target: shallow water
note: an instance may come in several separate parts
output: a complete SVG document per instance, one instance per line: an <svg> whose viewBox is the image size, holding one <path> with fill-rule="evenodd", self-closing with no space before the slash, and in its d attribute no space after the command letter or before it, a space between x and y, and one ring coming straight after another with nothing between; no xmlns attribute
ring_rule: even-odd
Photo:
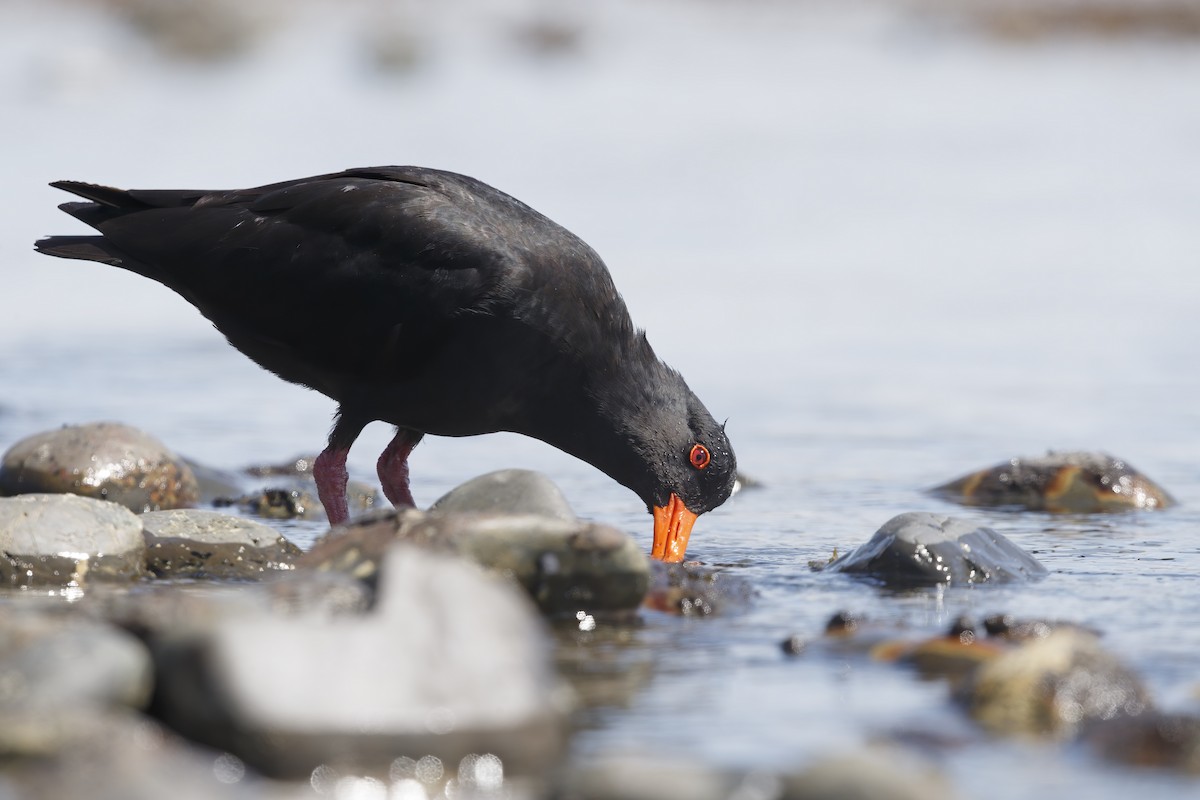
<svg viewBox="0 0 1200 800"><path fill-rule="evenodd" d="M580 47L558 56L526 52L512 31L546 6L510 3L503 14L470 4L439 12L404 5L425 52L413 72L381 76L361 59L374 5L310 6L240 61L209 67L166 61L118 25L77 6L13 2L0 9L0 97L12 112L0 132L7 177L0 202L0 446L58 424L112 418L138 425L200 462L229 469L320 449L332 404L263 373L231 349L188 305L155 284L96 265L48 260L29 251L36 236L77 231L45 182L66 177L135 186L238 186L374 163L418 163L471 173L518 196L581 234L605 257L637 320L728 429L744 471L763 483L700 520L688 554L751 581L759 594L750 609L703 620L648 613L629 645L592 644L598 665L628 674L620 701L588 711L572 744L574 758L650 750L721 765L791 767L877 739L959 741L925 751L968 798L1071 795L1193 797L1196 784L1161 773L1103 767L1086 752L993 740L980 735L949 702L946 689L897 667L820 655L788 660L777 646L790 633L813 637L836 609L933 633L961 614L1048 616L1095 626L1167 709L1200 711L1200 373L1200 277L1200 101L1195 90L1200 54L1193 44L1144 40L999 43L865 5L609 3L578 11ZM896 512L946 512L986 522L1038 555L1051 574L1038 584L889 595L846 576L812 573L807 563L856 546ZM922 490L967 471L1048 449L1104 449L1138 466L1181 501L1164 513L1068 517L955 508ZM425 441L412 459L416 500L426 504L469 476L509 465L545 470L559 482L580 515L610 522L649 540L649 521L633 496L591 468L519 436ZM390 432L377 424L356 444L350 466L365 479ZM323 528L294 522L286 532L303 545Z"/></svg>

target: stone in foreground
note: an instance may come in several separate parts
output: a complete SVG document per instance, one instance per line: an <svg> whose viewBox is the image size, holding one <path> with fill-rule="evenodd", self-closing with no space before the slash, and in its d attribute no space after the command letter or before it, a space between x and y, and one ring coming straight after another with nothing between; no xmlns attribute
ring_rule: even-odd
<svg viewBox="0 0 1200 800"><path fill-rule="evenodd" d="M607 526L532 515L426 512L409 509L371 517L336 528L296 562L297 568L342 571L368 581L376 574L380 557L396 541L408 542L426 549L459 554L496 573L515 579L546 614L632 610L638 607L646 593L649 580L649 562L641 548L630 536Z"/></svg>
<svg viewBox="0 0 1200 800"><path fill-rule="evenodd" d="M0 496L33 493L71 493L115 502L137 512L194 506L199 500L199 487L191 470L183 460L150 435L127 425L103 422L64 427L27 437L11 447L0 462Z"/></svg>
<svg viewBox="0 0 1200 800"><path fill-rule="evenodd" d="M37 613L14 605L5 608L0 621L0 714L7 719L14 713L27 711L42 717L58 714L72 716L82 708L142 708L149 700L152 687L152 668L150 656L145 646L131 634L108 624L84 619ZM14 725L0 726L0 751L10 753L19 748L14 740Z"/></svg>
<svg viewBox="0 0 1200 800"><path fill-rule="evenodd" d="M1068 738L1086 724L1137 716L1151 708L1148 694L1137 676L1101 647L1096 636L1078 629L1058 628L1042 638L1028 640L1020 646L981 666L966 682L960 693L960 698L974 719L991 732Z"/></svg>
<svg viewBox="0 0 1200 800"><path fill-rule="evenodd" d="M1167 508L1176 502L1165 490L1122 460L1103 453L1085 452L1051 452L1041 458L1013 458L1008 462L964 476L929 490L933 494L964 505L1008 507L1062 513L1088 513Z"/></svg>
<svg viewBox="0 0 1200 800"><path fill-rule="evenodd" d="M114 503L68 494L27 494L0 500L0 585L19 587L39 585L76 585L93 578L126 579L141 575L144 547L141 520L127 509Z"/></svg>
<svg viewBox="0 0 1200 800"><path fill-rule="evenodd" d="M1035 558L992 529L965 520L922 512L911 512L896 516L883 525L867 543L831 563L826 570L866 575L878 579L888 586L897 588L928 585L965 585L1027 580L1044 576L1047 571Z"/></svg>
<svg viewBox="0 0 1200 800"><path fill-rule="evenodd" d="M275 530L259 522L206 510L177 509L143 514L141 518L144 528L147 569L158 577L257 578L269 572L290 568L291 563L301 552L299 548L279 535Z"/></svg>
<svg viewBox="0 0 1200 800"><path fill-rule="evenodd" d="M284 617L266 616L224 621L178 654L173 668L161 670L160 708L164 718L178 731L233 753L272 776L307 777L319 764L385 776L397 758L434 756L451 765L472 754L492 754L501 760L505 774L540 775L557 760L561 745L562 697L548 658L548 644L542 624L528 600L516 588L459 559L399 546L388 552L382 563L380 592L373 613L361 618Z"/></svg>

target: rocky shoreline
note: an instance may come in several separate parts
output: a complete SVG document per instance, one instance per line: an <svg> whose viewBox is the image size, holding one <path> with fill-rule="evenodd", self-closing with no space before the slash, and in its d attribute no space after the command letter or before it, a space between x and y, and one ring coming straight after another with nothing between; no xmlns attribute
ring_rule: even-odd
<svg viewBox="0 0 1200 800"><path fill-rule="evenodd" d="M756 590L733 572L694 563L666 566L649 560L640 544L617 529L578 519L556 486L540 474L510 470L470 480L426 510L368 511L303 551L265 523L211 509L182 508L236 492L238 480L187 462L139 430L104 422L38 434L10 448L1 465L0 546L0 625L1 795L46 798L83 794L124 798L413 797L645 798L959 797L939 771L901 748L874 747L787 773L737 772L691 763L613 757L581 765L564 760L576 712L611 700L612 681L571 646L582 632L619 637L648 612L698 617L733 614L755 602ZM848 657L895 665L948 684L951 698L984 734L1076 742L1107 763L1157 766L1200 776L1200 718L1157 710L1148 688L1092 632L1065 622L992 618L982 625L966 619L933 636L879 627L846 612L820 632L790 632L782 640L783 658L805 659L834 648ZM858 549L813 569L850 575L890 591L1045 579L1039 560L997 532L960 519L919 512L897 516ZM1078 478L1090 462L1075 456L1039 468L1055 475L1071 469L1071 481L991 481L1019 491L997 501L1006 506L1038 485L1078 499L1135 480ZM256 469L256 477L287 480L303 492L302 459L286 469ZM1169 496L1138 475L1136 497Z"/></svg>

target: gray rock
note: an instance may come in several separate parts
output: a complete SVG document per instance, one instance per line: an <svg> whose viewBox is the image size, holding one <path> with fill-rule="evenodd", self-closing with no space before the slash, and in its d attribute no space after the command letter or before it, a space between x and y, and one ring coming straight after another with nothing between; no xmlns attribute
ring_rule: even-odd
<svg viewBox="0 0 1200 800"><path fill-rule="evenodd" d="M28 746L25 752L8 752L0 783L0 798L18 797L24 800L56 800L85 797L95 800L266 800L288 796L270 791L268 783L255 777L236 757L199 748L179 739L153 720L128 712L101 711L84 708L69 714L42 715L27 713L7 715L0 731L0 747L15 732Z"/></svg>
<svg viewBox="0 0 1200 800"><path fill-rule="evenodd" d="M18 586L79 584L94 578L118 579L135 577L141 573L144 545L141 520L128 510L114 503L71 495L47 494L29 494L0 500L0 585Z"/></svg>
<svg viewBox="0 0 1200 800"><path fill-rule="evenodd" d="M646 594L649 578L649 561L640 546L628 535L607 526L536 516L428 512L406 509L362 519L334 529L296 562L297 568L342 571L368 581L375 575L381 555L396 541L405 541L431 550L460 554L492 571L518 581L546 614L623 611L637 608Z"/></svg>
<svg viewBox="0 0 1200 800"><path fill-rule="evenodd" d="M1160 486L1125 462L1105 453L1091 452L1053 452L1034 458L1015 458L993 467L966 475L930 490L932 494L967 505L1011 507L1062 513L1087 513L1166 508L1175 504L1174 499Z"/></svg>
<svg viewBox="0 0 1200 800"><path fill-rule="evenodd" d="M218 498L239 496L244 490L241 479L237 474L205 465L184 456L183 461L192 472L196 479L199 491L198 503L204 505L214 503Z"/></svg>
<svg viewBox="0 0 1200 800"><path fill-rule="evenodd" d="M193 473L183 461L156 439L137 429L117 423L102 422L65 427L27 437L11 447L0 462L0 496L32 493L71 493L116 502L136 512L193 506L199 499L199 488Z"/></svg>
<svg viewBox="0 0 1200 800"><path fill-rule="evenodd" d="M1045 568L1032 556L995 531L966 520L921 512L912 512L899 515L885 523L868 542L828 565L828 571L868 575L894 587L929 585L963 585L1033 579L1047 574Z"/></svg>
<svg viewBox="0 0 1200 800"><path fill-rule="evenodd" d="M29 613L10 607L0 619L0 707L6 714L19 710L34 711L42 715L57 712L72 713L83 706L141 708L148 702L152 688L152 668L150 654L142 643L130 634L113 626L80 618Z"/></svg>
<svg viewBox="0 0 1200 800"><path fill-rule="evenodd" d="M290 568L292 560L302 551L271 528L255 521L211 511L179 509L142 514L146 547L146 565L149 571L160 577L257 578L269 572Z"/></svg>
<svg viewBox="0 0 1200 800"><path fill-rule="evenodd" d="M548 659L546 635L529 602L509 585L460 560L401 546L387 554L382 567L380 591L374 612L362 619L255 616L223 621L162 667L159 709L172 728L233 753L272 775L307 776L320 764L385 775L398 756L434 756L452 765L471 754L490 753L501 759L506 774L542 774L557 757L561 747L561 697Z"/></svg>
<svg viewBox="0 0 1200 800"><path fill-rule="evenodd" d="M959 697L975 720L990 731L1006 734L1025 734L1064 738L1074 735L1080 727L1090 723L1139 715L1151 707L1149 697L1139 678L1110 654L1103 650L1095 636L1079 629L1059 628L1040 638L1029 639L1017 648L981 665L960 688Z"/></svg>
<svg viewBox="0 0 1200 800"><path fill-rule="evenodd" d="M455 512L479 512L497 514L537 515L567 521L575 521L576 517L561 490L546 476L535 471L516 469L505 469L481 475L458 486L439 499L430 507L430 511Z"/></svg>

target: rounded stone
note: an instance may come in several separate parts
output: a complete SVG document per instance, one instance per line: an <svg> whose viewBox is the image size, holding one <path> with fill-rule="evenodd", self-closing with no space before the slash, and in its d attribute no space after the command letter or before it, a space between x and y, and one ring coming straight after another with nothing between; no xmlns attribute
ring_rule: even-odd
<svg viewBox="0 0 1200 800"><path fill-rule="evenodd" d="M135 512L192 506L199 500L199 487L193 472L182 459L153 437L132 427L117 423L101 422L69 426L33 435L14 444L0 461L0 495L17 495L31 493L69 493L115 502Z"/></svg>
<svg viewBox="0 0 1200 800"><path fill-rule="evenodd" d="M504 469L476 477L455 488L439 499L430 507L430 511L451 512L484 512L494 514L530 514L568 521L576 521L576 516L558 486L546 476L535 471L518 469Z"/></svg>
<svg viewBox="0 0 1200 800"><path fill-rule="evenodd" d="M114 503L73 495L45 494L27 494L0 500L0 585L20 586L77 584L91 578L132 578L141 574L144 545L141 520L127 509Z"/></svg>
<svg viewBox="0 0 1200 800"><path fill-rule="evenodd" d="M176 509L145 513L142 517L146 547L146 565L148 570L159 577L197 576L227 578L254 578L275 570L290 568L292 560L302 551L267 525L252 520L205 510Z"/></svg>
<svg viewBox="0 0 1200 800"><path fill-rule="evenodd" d="M890 586L942 585L963 585L1027 580L1045 576L1046 570L1034 557L994 530L966 520L923 512L911 512L898 515L880 527L870 540L826 567L829 571L868 575Z"/></svg>

